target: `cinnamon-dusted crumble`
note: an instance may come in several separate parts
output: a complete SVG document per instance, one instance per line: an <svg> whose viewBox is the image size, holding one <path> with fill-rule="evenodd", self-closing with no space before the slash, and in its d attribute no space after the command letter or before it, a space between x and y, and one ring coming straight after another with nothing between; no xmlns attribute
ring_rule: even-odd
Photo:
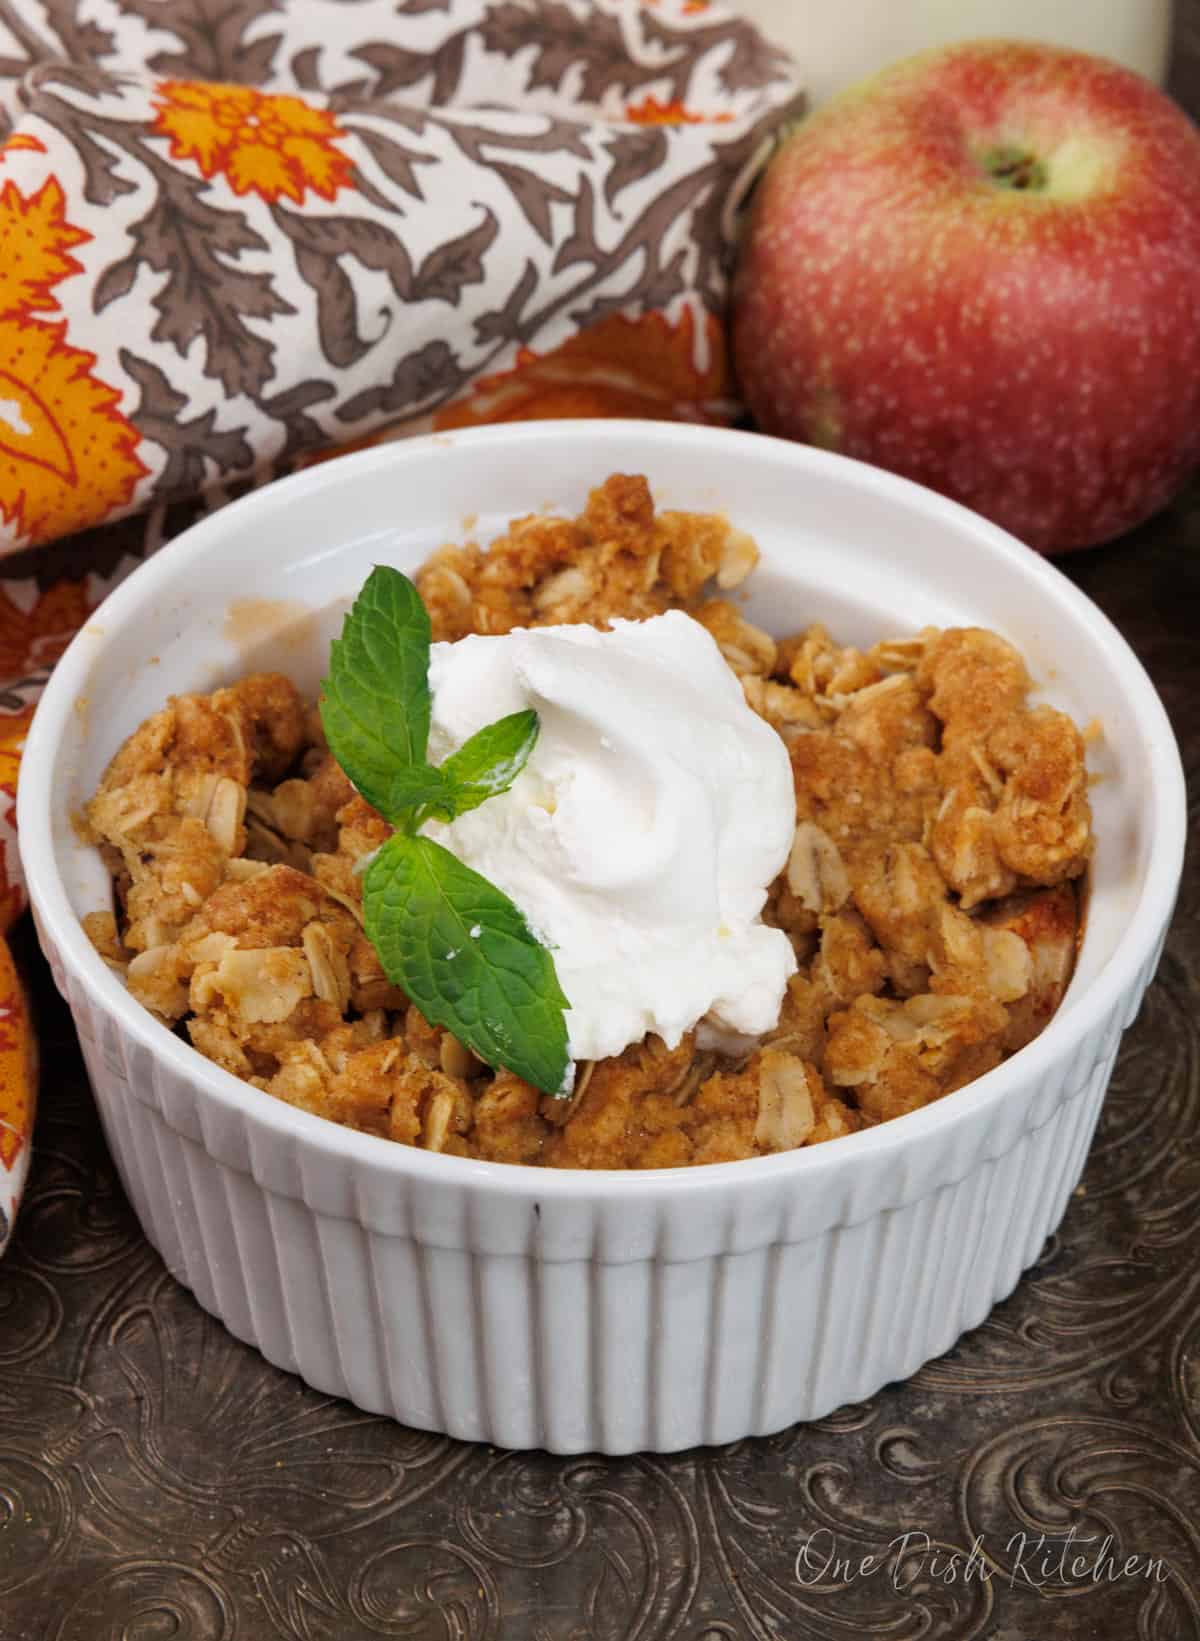
<svg viewBox="0 0 1200 1641"><path fill-rule="evenodd" d="M739 1159L828 1140L925 1105L980 1075L1030 1039L1052 1015L1072 970L1078 915L1074 883L1087 866L1092 841L1082 738L1064 714L1029 703L1030 680L1019 654L995 633L965 628L882 641L866 651L838 645L819 625L778 640L751 624L728 598L758 561L753 540L718 516L654 511L645 480L616 474L595 490L579 519L528 516L488 548L444 547L415 576L437 640L580 620L597 625L684 608L711 632L752 706L787 744L796 786L796 840L763 915L789 936L799 961L775 1030L731 1057L698 1047L694 1032L672 1049L653 1036L612 1059L581 1065L571 1101L549 1100L509 1072L492 1073L446 1030L431 1026L386 977L362 929L358 864L391 830L351 786L324 746L318 715L283 676L258 674L210 695L177 696L133 734L110 765L86 817L114 877L116 911L84 920L96 946L138 999L225 1069L294 1106L403 1143L489 1160L571 1167L659 1167Z"/></svg>

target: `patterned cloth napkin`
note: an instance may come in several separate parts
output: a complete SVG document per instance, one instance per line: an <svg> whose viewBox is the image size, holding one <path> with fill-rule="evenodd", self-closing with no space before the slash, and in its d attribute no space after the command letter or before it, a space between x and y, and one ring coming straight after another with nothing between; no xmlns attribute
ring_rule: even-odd
<svg viewBox="0 0 1200 1641"><path fill-rule="evenodd" d="M245 0L202 8L169 0L1 0L0 107L10 127L0 174L0 549L41 541L396 423L408 432L547 411L618 410L726 420L735 412L721 324L733 208L773 127L796 108L797 85L788 63L744 22L694 0L403 0L399 3Z"/></svg>
<svg viewBox="0 0 1200 1641"><path fill-rule="evenodd" d="M23 909L12 813L21 743L48 668L115 581L196 515L324 450L422 431L512 419L613 413L727 422L738 414L722 324L738 209L779 131L803 106L795 65L736 14L706 0L0 0L0 556L0 823L0 931ZM0 940L0 1249L26 1172L33 1109L32 1034Z"/></svg>

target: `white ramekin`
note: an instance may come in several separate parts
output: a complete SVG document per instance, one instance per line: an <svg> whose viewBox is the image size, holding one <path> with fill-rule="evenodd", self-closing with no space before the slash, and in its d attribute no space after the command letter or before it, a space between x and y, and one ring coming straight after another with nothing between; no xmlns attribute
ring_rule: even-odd
<svg viewBox="0 0 1200 1641"><path fill-rule="evenodd" d="M55 670L30 732L20 780L19 833L42 944L74 1015L114 1161L146 1233L176 1277L237 1335L314 1386L415 1426L512 1447L575 1451L671 1450L769 1432L864 1397L946 1350L1011 1290L1058 1222L1080 1173L1118 1046L1156 966L1180 875L1186 815L1180 759L1163 709L1139 662L1107 619L1049 564L963 508L873 468L760 436L667 424L561 422L493 428L390 445L319 466L237 502L189 530L130 577L81 632ZM192 1050L135 1004L83 937L78 917L107 903L107 877L71 821L124 736L173 691L210 688L253 666L277 665L314 689L343 610L374 561L410 568L445 540L488 539L512 516L550 506L578 510L588 487L613 471L646 472L661 506L725 509L763 548L747 610L778 633L816 619L852 642L932 624L985 623L1019 643L1046 698L1103 727L1091 759L1098 844L1079 968L1063 1006L1041 1038L976 1083L917 1114L811 1150L676 1172L564 1172L468 1161L397 1145L322 1121L241 1083Z"/></svg>

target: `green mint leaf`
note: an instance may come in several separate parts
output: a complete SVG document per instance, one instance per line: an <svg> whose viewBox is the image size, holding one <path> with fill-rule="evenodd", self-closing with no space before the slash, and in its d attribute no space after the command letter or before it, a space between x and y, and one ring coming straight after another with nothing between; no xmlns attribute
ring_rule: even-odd
<svg viewBox="0 0 1200 1641"><path fill-rule="evenodd" d="M389 778L389 795L395 807L395 814L388 817L395 825L399 816L404 822L402 830L415 831L419 823L431 814L450 822L457 812L455 788L438 767L424 763L396 770Z"/></svg>
<svg viewBox="0 0 1200 1641"><path fill-rule="evenodd" d="M488 799L508 790L525 765L538 738L539 720L536 711L524 710L509 715L485 727L469 738L460 749L440 766L441 772L452 785L455 814L461 814L477 807Z"/></svg>
<svg viewBox="0 0 1200 1641"><path fill-rule="evenodd" d="M550 1095L561 1091L568 1064L567 1032L563 1011L569 1004L558 983L550 951L535 939L519 909L499 890L429 838L396 833L380 848L363 875L364 927L391 982L402 988L429 1022L445 1026L493 1068L506 1067Z"/></svg>
<svg viewBox="0 0 1200 1641"><path fill-rule="evenodd" d="M322 687L321 719L331 752L360 794L388 820L397 821L410 800L405 796L408 779L404 772L425 762L431 712L428 672L431 631L428 614L414 585L397 570L381 566L374 569L345 619L341 637L331 645L330 672Z"/></svg>

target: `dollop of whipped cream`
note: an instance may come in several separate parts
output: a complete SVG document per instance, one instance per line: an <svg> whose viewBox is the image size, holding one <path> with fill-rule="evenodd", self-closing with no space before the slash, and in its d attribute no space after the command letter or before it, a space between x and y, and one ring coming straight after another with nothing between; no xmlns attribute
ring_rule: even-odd
<svg viewBox="0 0 1200 1641"><path fill-rule="evenodd" d="M508 895L553 954L559 982L571 1005L565 1019L573 1059L609 1057L654 1031L673 1047L699 1021L715 1036L759 1034L775 1025L795 958L787 936L760 921L766 892L788 857L795 826L794 788L787 750L777 733L751 710L709 631L681 612L639 621L616 620L608 633L583 625L554 626L433 644L429 676L433 699L429 758L439 763L478 729L502 716L531 707L540 715L540 734L529 761L509 791L449 823L428 822L424 831Z"/></svg>

